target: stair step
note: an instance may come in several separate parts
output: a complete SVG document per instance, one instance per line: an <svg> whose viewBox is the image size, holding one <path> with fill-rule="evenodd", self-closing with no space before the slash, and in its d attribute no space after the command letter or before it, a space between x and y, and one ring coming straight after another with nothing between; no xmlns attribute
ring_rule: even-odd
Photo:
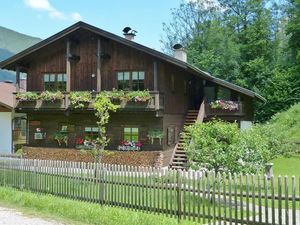
<svg viewBox="0 0 300 225"><path fill-rule="evenodd" d="M171 167L172 169L185 170L186 168L182 166L180 166L172 165Z"/></svg>
<svg viewBox="0 0 300 225"><path fill-rule="evenodd" d="M188 161L187 160L187 158L181 157L174 157L173 162L179 161L184 162Z"/></svg>
<svg viewBox="0 0 300 225"><path fill-rule="evenodd" d="M179 161L173 161L172 164L175 165L173 164L178 165L185 165L186 163L187 162Z"/></svg>

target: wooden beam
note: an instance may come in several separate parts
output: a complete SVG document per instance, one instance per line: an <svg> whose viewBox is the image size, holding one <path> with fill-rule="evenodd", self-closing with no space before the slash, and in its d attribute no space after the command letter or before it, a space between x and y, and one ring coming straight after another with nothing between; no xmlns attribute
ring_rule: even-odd
<svg viewBox="0 0 300 225"><path fill-rule="evenodd" d="M16 66L16 92L19 92L20 90L20 66Z"/></svg>
<svg viewBox="0 0 300 225"><path fill-rule="evenodd" d="M153 74L154 78L153 76L154 82L154 91L158 91L158 79L157 75L158 77L157 68L157 63L155 60L153 63Z"/></svg>
<svg viewBox="0 0 300 225"><path fill-rule="evenodd" d="M97 41L97 76L96 74L97 80L97 92L100 92L101 90L101 42L100 37Z"/></svg>
<svg viewBox="0 0 300 225"><path fill-rule="evenodd" d="M66 91L69 92L71 91L71 63L70 58L71 52L70 47L71 49L71 44L70 40L68 40L66 46L66 72L67 80Z"/></svg>

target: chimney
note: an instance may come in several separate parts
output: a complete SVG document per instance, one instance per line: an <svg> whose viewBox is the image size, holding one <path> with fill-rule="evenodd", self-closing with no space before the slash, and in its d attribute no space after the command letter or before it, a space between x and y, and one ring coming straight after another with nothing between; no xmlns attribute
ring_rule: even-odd
<svg viewBox="0 0 300 225"><path fill-rule="evenodd" d="M184 62L187 62L187 53L183 46L180 44L175 44L173 47L174 52L174 56L175 58Z"/></svg>
<svg viewBox="0 0 300 225"><path fill-rule="evenodd" d="M136 36L137 31L135 30L133 30L129 27L125 27L123 30L123 34L125 38L126 39L130 41L133 41L135 36Z"/></svg>

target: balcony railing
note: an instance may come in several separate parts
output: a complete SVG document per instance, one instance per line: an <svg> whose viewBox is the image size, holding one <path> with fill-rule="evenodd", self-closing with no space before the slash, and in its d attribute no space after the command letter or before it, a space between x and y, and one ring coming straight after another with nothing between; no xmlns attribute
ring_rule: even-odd
<svg viewBox="0 0 300 225"><path fill-rule="evenodd" d="M63 92L64 96L62 100L58 100L53 102L40 99L36 100L18 100L16 97L17 93L14 94L15 109L20 110L29 110L27 111L36 110L61 110L65 110L69 108L76 110L70 103L69 94L71 94L67 92ZM157 92L153 92L149 91L152 98L149 101L145 102L123 101L119 102L121 110L142 110L149 111L164 110L164 94ZM93 110L93 103L97 93L93 91L92 95L92 99L91 103L85 105L82 109L87 110ZM36 92L38 95L42 92Z"/></svg>
<svg viewBox="0 0 300 225"><path fill-rule="evenodd" d="M237 105L237 108L235 109L217 108L213 108L210 103L205 103L205 112L206 116L243 116L244 114L243 106L243 102L237 101L236 101L233 103Z"/></svg>

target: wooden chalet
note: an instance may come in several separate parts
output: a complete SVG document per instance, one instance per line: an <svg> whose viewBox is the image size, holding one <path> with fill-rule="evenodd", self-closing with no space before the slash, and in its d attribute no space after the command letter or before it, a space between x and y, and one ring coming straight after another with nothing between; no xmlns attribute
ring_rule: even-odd
<svg viewBox="0 0 300 225"><path fill-rule="evenodd" d="M70 91L90 91L94 95L100 91L117 89L132 90L149 90L152 96L151 100L146 104L131 103L123 106L116 113L112 113L107 129L108 135L111 140L108 149L113 150L120 149L121 141L142 142L141 150L161 150L174 149L173 159L173 166L178 168L184 164L184 155L180 146L180 133L185 125L192 124L197 120L201 122L217 117L229 121L247 122L253 121L254 113L254 108L253 104L255 100L264 101L263 97L251 91L217 78L191 65L186 62L186 54L179 44L175 46L175 58L139 44L130 39L130 32L124 38L82 22L79 22L0 63L0 68L16 71L18 88L20 72L27 73L27 91L40 93L46 90L53 91L59 90L63 92L65 98L58 104L45 104L40 100L23 104L15 99L15 111L27 114L28 124L27 144L31 146L48 147L59 147L58 143L53 138L54 133L63 130L67 133L68 138L67 147L76 147L78 138L96 135L98 131L93 108L88 106L83 109L75 109L71 107L68 98ZM222 108L213 108L210 103L220 99L233 102L237 107L233 110ZM160 138L148 137L151 132L158 132Z"/></svg>

